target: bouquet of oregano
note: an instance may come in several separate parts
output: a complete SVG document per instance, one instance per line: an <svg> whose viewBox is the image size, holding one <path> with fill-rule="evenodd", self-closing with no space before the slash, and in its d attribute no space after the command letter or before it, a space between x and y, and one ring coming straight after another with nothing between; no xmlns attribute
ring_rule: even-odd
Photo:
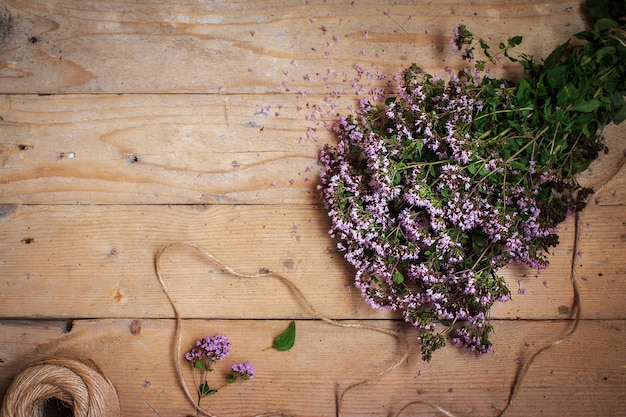
<svg viewBox="0 0 626 417"><path fill-rule="evenodd" d="M595 22L593 29L575 35L583 45L561 44L542 63L512 50L523 40L519 35L492 48L486 40L477 38L463 25L455 29L453 44L471 64L465 70L444 78L426 73L414 64L403 72L394 94L362 102L357 114L337 121L338 146L325 146L321 154L322 168L320 189L332 223L331 231L346 259L355 269L356 284L369 304L376 309L401 311L404 319L420 330L422 360L430 361L433 351L445 345L447 332L454 344L482 354L492 350L487 313L495 301L510 299L510 291L498 270L511 262L526 264L533 268L545 268L548 249L558 244L557 226L576 210L581 210L592 190L581 187L575 178L606 148L600 132L607 123L626 120L626 34L625 27L626 5L607 0L586 1ZM492 78L485 68L504 59L523 66L523 76L516 80ZM443 323L446 329L439 333L434 323Z"/></svg>

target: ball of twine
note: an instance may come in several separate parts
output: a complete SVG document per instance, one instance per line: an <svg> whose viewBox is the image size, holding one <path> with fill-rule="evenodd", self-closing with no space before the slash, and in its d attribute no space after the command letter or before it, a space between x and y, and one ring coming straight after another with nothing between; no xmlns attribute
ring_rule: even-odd
<svg viewBox="0 0 626 417"><path fill-rule="evenodd" d="M112 383L93 362L62 358L53 358L30 363L17 375L5 395L0 416L5 417L43 417L46 403L50 400L60 400L73 410L73 417L121 417L121 409L117 393Z"/></svg>

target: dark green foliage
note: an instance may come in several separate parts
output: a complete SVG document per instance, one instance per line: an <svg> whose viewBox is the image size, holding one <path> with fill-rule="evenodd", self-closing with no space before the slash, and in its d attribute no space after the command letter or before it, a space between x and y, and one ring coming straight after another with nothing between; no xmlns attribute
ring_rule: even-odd
<svg viewBox="0 0 626 417"><path fill-rule="evenodd" d="M273 348L280 351L287 351L291 349L295 344L296 332L296 326L295 321L292 320L286 330L277 336L273 344Z"/></svg>

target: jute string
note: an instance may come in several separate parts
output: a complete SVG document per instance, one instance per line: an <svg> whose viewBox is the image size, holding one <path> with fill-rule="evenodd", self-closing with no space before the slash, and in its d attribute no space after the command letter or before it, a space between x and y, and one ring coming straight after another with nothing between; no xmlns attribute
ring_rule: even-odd
<svg viewBox="0 0 626 417"><path fill-rule="evenodd" d="M401 357L390 366L372 377L352 384L340 391L337 397L337 416L340 417L345 396L347 392L361 385L372 382L396 369L407 359L410 351L410 345L405 335L399 332L359 323L346 323L332 319L321 313L292 281L281 275L271 271L266 273L250 274L242 273L226 265L206 250L192 243L179 242L164 246L158 253L155 260L155 269L159 282L173 309L176 320L176 331L175 335L176 343L174 358L179 381L188 399L198 412L210 417L218 417L197 404L186 383L180 363L182 337L181 324L182 318L166 285L161 270L161 258L166 251L174 247L185 247L192 248L217 265L227 273L240 278L258 279L265 276L278 279L300 298L316 317L325 322L338 327L363 329L382 333L395 337L405 345L405 350ZM576 211L574 222L574 246L571 260L570 279L573 291L573 303L572 308L575 312L573 325L565 335L549 343L534 353L521 369L517 375L512 387L505 407L498 413L496 417L504 417L517 397L529 370L535 361L541 354L571 338L579 326L582 309L579 288L576 273L576 257L579 251L581 225L584 211ZM414 405L424 405L448 417L456 417L452 412L423 400L417 400L405 404L395 416L399 417L405 410ZM593 194L598 195L603 189L605 185L613 179L626 163L626 157L620 163L613 172ZM283 416L283 413L267 413L255 416Z"/></svg>
<svg viewBox="0 0 626 417"><path fill-rule="evenodd" d="M175 337L174 361L179 382L187 398L199 413L211 417L218 417L196 404L196 400L190 391L185 380L180 361L181 355L182 333L181 327L182 321L181 315L165 283L161 268L161 259L167 250L177 247L183 247L192 248L197 251L206 259L211 261L227 273L239 278L256 279L263 277L271 277L279 280L301 299L316 317L324 322L337 327L367 330L381 333L394 337L403 344L405 348L403 354L392 364L372 377L353 383L339 392L337 396L337 416L340 417L345 395L351 390L366 383L372 382L396 369L409 357L410 345L405 335L400 332L360 323L347 323L332 319L320 312L291 280L277 273L270 271L266 273L248 274L242 273L226 265L209 252L192 243L179 242L164 246L157 254L155 260L155 270L160 284L174 312L176 325ZM259 414L254 417L271 416L286 416L282 412Z"/></svg>
<svg viewBox="0 0 626 417"><path fill-rule="evenodd" d="M10 386L5 395L0 416L5 417L44 417L45 406L48 401L55 399L65 403L73 412L73 417L121 417L121 412L119 399L112 383L93 362L64 358L53 358L32 362L21 370Z"/></svg>
<svg viewBox="0 0 626 417"><path fill-rule="evenodd" d="M510 392L506 405L497 415L497 417L503 417L506 415L517 396L522 386L527 373L538 356L571 338L579 327L582 309L579 289L576 271L576 258L579 254L580 240L580 232L582 227L584 215L584 210L575 212L574 225L574 243L572 251L570 275L570 280L573 291L573 308L575 312L573 325L565 335L547 344L533 354L528 360L517 375ZM414 405L424 405L448 417L456 417L456 415L438 406L422 400L418 400L405 404L394 417L399 417L405 410ZM620 162L611 174L604 180L593 194L595 196L599 195L607 184L621 171L626 164L626 154L624 154Z"/></svg>
<svg viewBox="0 0 626 417"><path fill-rule="evenodd" d="M180 242L164 246L158 253L155 260L155 270L160 284L174 312L176 321L174 361L179 382L187 398L197 411L209 417L218 417L197 404L196 400L190 391L185 380L180 362L182 337L181 323L182 319L176 304L165 283L161 269L161 258L166 251L175 247L188 247L200 252L204 257L219 266L223 271L236 277L254 279L264 277L272 277L278 279L297 295L314 314L321 320L332 325L345 328L354 328L378 332L395 337L405 345L405 350L401 357L387 368L370 378L351 384L338 393L337 400L337 416L340 417L345 396L347 392L361 385L372 382L394 370L406 360L410 352L410 344L405 335L399 332L359 323L346 323L329 318L320 312L291 280L279 274L269 271L267 273L249 274L242 273L224 264L209 252L192 243ZM572 308L575 312L574 323L568 332L562 337L547 344L532 355L517 375L508 398L506 406L498 413L496 417L504 417L516 398L522 385L527 373L538 356L550 349L568 340L577 330L580 322L581 312L581 303L579 289L576 275L575 258L578 253L580 238L580 227L583 217L583 212L576 212L574 226L574 247L571 261L570 278L573 290L573 304ZM457 417L453 413L443 408L423 400L417 400L405 404L395 416L399 417L405 410L414 405L424 405L447 417ZM286 416L282 413L264 413L254 417L275 416ZM624 164L623 160L617 170L604 184L614 177ZM603 186L593 194L598 194Z"/></svg>

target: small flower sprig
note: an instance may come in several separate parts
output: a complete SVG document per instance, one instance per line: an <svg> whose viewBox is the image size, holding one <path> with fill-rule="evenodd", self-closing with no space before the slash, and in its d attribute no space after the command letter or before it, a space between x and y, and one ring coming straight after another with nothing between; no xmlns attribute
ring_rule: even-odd
<svg viewBox="0 0 626 417"><path fill-rule="evenodd" d="M217 393L220 388L238 381L245 381L253 378L255 374L255 370L251 362L235 363L231 366L231 372L226 379L226 382L217 388L211 388L208 382L208 374L214 372L214 365L219 361L221 361L230 355L231 342L227 336L219 334L211 336L203 337L197 340L194 347L184 355L186 359L194 369L194 380L197 386L198 402L198 407L203 398ZM200 378L196 373L200 373Z"/></svg>
<svg viewBox="0 0 626 417"><path fill-rule="evenodd" d="M513 49L523 41L518 35L492 49L488 42L475 36L463 25L456 28L451 42L471 66L445 79L426 73L414 64L405 70L397 82L396 92L385 97L362 101L357 114L337 121L335 127L338 137L337 147L325 146L321 154L322 169L319 189L331 221L331 232L348 262L355 268L355 283L368 303L375 309L400 311L405 321L420 329L422 360L429 361L434 351L444 346L448 335L454 344L479 353L488 353L493 349L489 336L493 329L487 319L492 304L510 299L510 291L498 270L511 263L522 263L539 270L548 266L546 252L558 244L557 226L576 210L581 210L593 190L581 187L576 178L606 147L599 132L610 122L619 123L626 119L626 31L618 16L601 15L610 8L595 7L604 0L590 2L591 15L598 19L593 29L575 35L587 43L582 46L560 45L540 64L527 55L515 55ZM491 78L485 67L503 58L521 64L525 75L517 80ZM437 332L435 323L445 324L445 331ZM485 59L475 57L480 50Z"/></svg>

